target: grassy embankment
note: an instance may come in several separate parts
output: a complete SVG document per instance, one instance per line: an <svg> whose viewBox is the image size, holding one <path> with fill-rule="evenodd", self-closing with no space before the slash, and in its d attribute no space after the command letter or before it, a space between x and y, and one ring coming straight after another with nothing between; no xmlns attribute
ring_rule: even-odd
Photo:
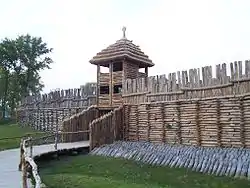
<svg viewBox="0 0 250 188"><path fill-rule="evenodd" d="M155 167L148 165L139 164L132 161L114 158L106 158L97 156L81 155L73 157L61 157L60 161L53 160L39 163L40 170L40 174L44 183L50 188L245 188L250 187L250 181L246 180L229 178L227 177L217 177L196 172L192 172L185 169L181 169L162 167Z"/></svg>
<svg viewBox="0 0 250 188"><path fill-rule="evenodd" d="M18 126L15 122L9 121L0 121L0 151L3 150L7 149L18 148L20 145L21 137L22 137L30 133L32 134L36 133L40 133L28 127L22 127ZM39 134L35 136L41 136L43 135Z"/></svg>

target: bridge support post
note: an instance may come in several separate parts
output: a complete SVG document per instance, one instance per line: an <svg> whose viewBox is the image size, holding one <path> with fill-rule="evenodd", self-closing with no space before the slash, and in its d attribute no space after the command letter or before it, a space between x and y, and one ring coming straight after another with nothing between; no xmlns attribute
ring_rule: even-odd
<svg viewBox="0 0 250 188"><path fill-rule="evenodd" d="M57 123L56 128L55 139L55 143L54 147L57 152L58 148L58 146L57 148L58 142L58 125Z"/></svg>
<svg viewBox="0 0 250 188"><path fill-rule="evenodd" d="M24 152L22 148L23 139L21 139L20 148L20 160L19 167L19 171L22 171L23 161L23 159L24 155L23 157Z"/></svg>
<svg viewBox="0 0 250 188"><path fill-rule="evenodd" d="M31 136L29 140L30 152L30 156L32 159L33 155L33 147L32 138Z"/></svg>

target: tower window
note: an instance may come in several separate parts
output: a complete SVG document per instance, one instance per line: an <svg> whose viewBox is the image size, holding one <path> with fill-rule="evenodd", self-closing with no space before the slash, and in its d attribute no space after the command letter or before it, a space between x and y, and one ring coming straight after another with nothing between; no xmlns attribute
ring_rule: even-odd
<svg viewBox="0 0 250 188"><path fill-rule="evenodd" d="M113 91L113 93L122 93L122 85L115 85Z"/></svg>
<svg viewBox="0 0 250 188"><path fill-rule="evenodd" d="M114 62L113 67L113 72L122 71L123 69L123 63L121 62Z"/></svg>
<svg viewBox="0 0 250 188"><path fill-rule="evenodd" d="M109 86L100 86L100 94L109 94Z"/></svg>

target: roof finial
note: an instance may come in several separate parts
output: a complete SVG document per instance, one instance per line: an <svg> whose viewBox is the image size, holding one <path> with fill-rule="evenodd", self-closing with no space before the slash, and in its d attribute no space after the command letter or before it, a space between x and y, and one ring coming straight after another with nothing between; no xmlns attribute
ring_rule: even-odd
<svg viewBox="0 0 250 188"><path fill-rule="evenodd" d="M125 25L122 29L123 33L123 38L126 38L126 29Z"/></svg>

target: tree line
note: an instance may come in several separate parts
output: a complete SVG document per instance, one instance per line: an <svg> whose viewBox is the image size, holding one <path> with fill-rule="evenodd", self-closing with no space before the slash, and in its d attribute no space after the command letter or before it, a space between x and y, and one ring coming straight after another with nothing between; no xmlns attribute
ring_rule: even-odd
<svg viewBox="0 0 250 188"><path fill-rule="evenodd" d="M54 50L48 47L47 43L43 42L42 37L33 37L28 34L26 35L21 35L14 39L4 38L0 43L0 110L2 113L2 117L5 117L7 111L13 114L18 104L21 100L25 96L38 94L44 86L41 81L40 71L46 69L50 69L50 65L53 61L49 54ZM0 116L1 119L1 113Z"/></svg>

